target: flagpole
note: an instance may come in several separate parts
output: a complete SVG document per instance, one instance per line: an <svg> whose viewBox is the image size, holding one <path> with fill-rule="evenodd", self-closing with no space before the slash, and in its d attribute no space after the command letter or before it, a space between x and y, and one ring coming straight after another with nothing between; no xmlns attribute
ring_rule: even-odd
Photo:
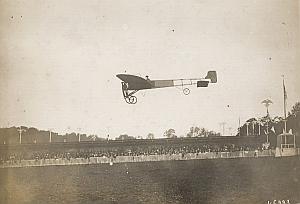
<svg viewBox="0 0 300 204"><path fill-rule="evenodd" d="M284 75L282 75L283 79L283 89L284 101L283 106L284 104L284 132L285 134L287 129L286 116L286 103L287 95L285 87L284 79Z"/></svg>
<svg viewBox="0 0 300 204"><path fill-rule="evenodd" d="M241 131L240 120L240 116L239 118L239 136L241 136Z"/></svg>

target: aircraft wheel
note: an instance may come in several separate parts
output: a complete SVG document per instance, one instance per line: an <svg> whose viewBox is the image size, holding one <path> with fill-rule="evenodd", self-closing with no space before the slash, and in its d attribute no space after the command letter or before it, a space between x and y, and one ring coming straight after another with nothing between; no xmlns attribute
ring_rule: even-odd
<svg viewBox="0 0 300 204"><path fill-rule="evenodd" d="M190 91L188 88L184 88L183 91L184 94L187 95L191 92Z"/></svg>
<svg viewBox="0 0 300 204"><path fill-rule="evenodd" d="M124 97L124 98L126 102L126 103L131 104L130 99L129 97Z"/></svg>
<svg viewBox="0 0 300 204"><path fill-rule="evenodd" d="M129 103L132 104L136 104L137 100L137 97L133 96L129 97Z"/></svg>

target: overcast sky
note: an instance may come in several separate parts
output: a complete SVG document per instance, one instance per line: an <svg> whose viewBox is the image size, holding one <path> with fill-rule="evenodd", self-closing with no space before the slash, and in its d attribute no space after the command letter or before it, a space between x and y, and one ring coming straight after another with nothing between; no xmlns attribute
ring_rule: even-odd
<svg viewBox="0 0 300 204"><path fill-rule="evenodd" d="M226 128L238 129L239 116L242 122L251 117L261 117L267 113L261 101L268 98L275 103L269 107L271 115L283 115L282 75L285 75L289 110L296 101L300 101L299 38L299 0L268 0L250 1L230 0L226 1L206 0L187 1L161 0L119 0L79 1L75 0L43 1L32 1L0 0L0 127L25 125L45 129L51 128L60 133L79 131L106 137L108 133L112 138L124 133L145 137L150 131L160 138L166 129L174 128L178 136L186 134L191 126L196 125L220 132L220 123L226 121ZM136 105L129 105L123 99L120 80L115 75L124 72L144 77L148 75L153 79L192 78L205 76L208 70L216 70L218 74L218 83L205 88L191 87L191 95L185 96L180 89L171 88L143 91L136 94L138 101Z"/></svg>

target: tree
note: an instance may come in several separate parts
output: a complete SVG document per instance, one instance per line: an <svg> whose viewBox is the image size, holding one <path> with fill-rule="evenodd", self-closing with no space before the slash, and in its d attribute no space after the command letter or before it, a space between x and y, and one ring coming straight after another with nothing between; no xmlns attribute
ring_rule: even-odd
<svg viewBox="0 0 300 204"><path fill-rule="evenodd" d="M292 108L290 113L289 111L289 115L294 115L295 116L299 114L300 110L300 102L296 102L294 106Z"/></svg>
<svg viewBox="0 0 300 204"><path fill-rule="evenodd" d="M120 135L120 136L115 139L117 140L124 140L137 139L135 137L127 135L128 134L124 134Z"/></svg>
<svg viewBox="0 0 300 204"><path fill-rule="evenodd" d="M217 133L213 131L208 131L207 135L205 136L209 137L216 136L221 136L221 133Z"/></svg>
<svg viewBox="0 0 300 204"><path fill-rule="evenodd" d="M195 126L196 127L191 127L188 133L187 132L187 137L196 137L200 135L200 133L201 129L199 127Z"/></svg>
<svg viewBox="0 0 300 204"><path fill-rule="evenodd" d="M200 130L199 128L198 135L196 136L207 137L208 130L204 129L206 128L201 128Z"/></svg>
<svg viewBox="0 0 300 204"><path fill-rule="evenodd" d="M239 129L239 131L237 135L243 136L252 135L262 135L266 133L266 132L270 132L272 127L272 121L268 115L259 119L253 118L248 119Z"/></svg>
<svg viewBox="0 0 300 204"><path fill-rule="evenodd" d="M168 138L176 138L177 136L175 134L175 130L173 129L169 129L164 132L164 136Z"/></svg>
<svg viewBox="0 0 300 204"><path fill-rule="evenodd" d="M1 128L0 134L1 138L0 136L0 142L1 142L0 144L17 144L19 141L19 135L17 127L12 127L8 128Z"/></svg>
<svg viewBox="0 0 300 204"><path fill-rule="evenodd" d="M202 137L215 136L218 134L212 131L206 130L208 129L197 127L197 126L195 127L191 127L189 132L187 133L187 137Z"/></svg>
<svg viewBox="0 0 300 204"><path fill-rule="evenodd" d="M78 134L74 132L70 133L71 134L67 133L64 135L64 136L67 142L77 142L78 140Z"/></svg>
<svg viewBox="0 0 300 204"><path fill-rule="evenodd" d="M289 116L287 118L287 130L288 132L291 128L293 132L296 136L299 136L300 134L300 102L296 102L294 106L292 108L290 113L289 111Z"/></svg>
<svg viewBox="0 0 300 204"><path fill-rule="evenodd" d="M154 134L153 133L149 133L147 136L147 139L154 139Z"/></svg>

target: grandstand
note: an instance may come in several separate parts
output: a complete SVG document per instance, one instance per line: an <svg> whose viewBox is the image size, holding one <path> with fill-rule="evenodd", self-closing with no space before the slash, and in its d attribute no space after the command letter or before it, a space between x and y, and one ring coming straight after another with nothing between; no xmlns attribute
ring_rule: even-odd
<svg viewBox="0 0 300 204"><path fill-rule="evenodd" d="M74 142L40 143L42 144L20 144L0 145L0 153L2 162L13 158L18 160L35 159L65 158L69 157L76 158L81 157L102 156L111 157L122 156L155 155L178 154L213 152L230 152L244 150L253 150L261 148L264 138L256 136L251 136L243 137L235 136L227 137L222 136L218 137L208 137L202 138L198 137L190 138L175 138L153 139L114 140L98 141Z"/></svg>

